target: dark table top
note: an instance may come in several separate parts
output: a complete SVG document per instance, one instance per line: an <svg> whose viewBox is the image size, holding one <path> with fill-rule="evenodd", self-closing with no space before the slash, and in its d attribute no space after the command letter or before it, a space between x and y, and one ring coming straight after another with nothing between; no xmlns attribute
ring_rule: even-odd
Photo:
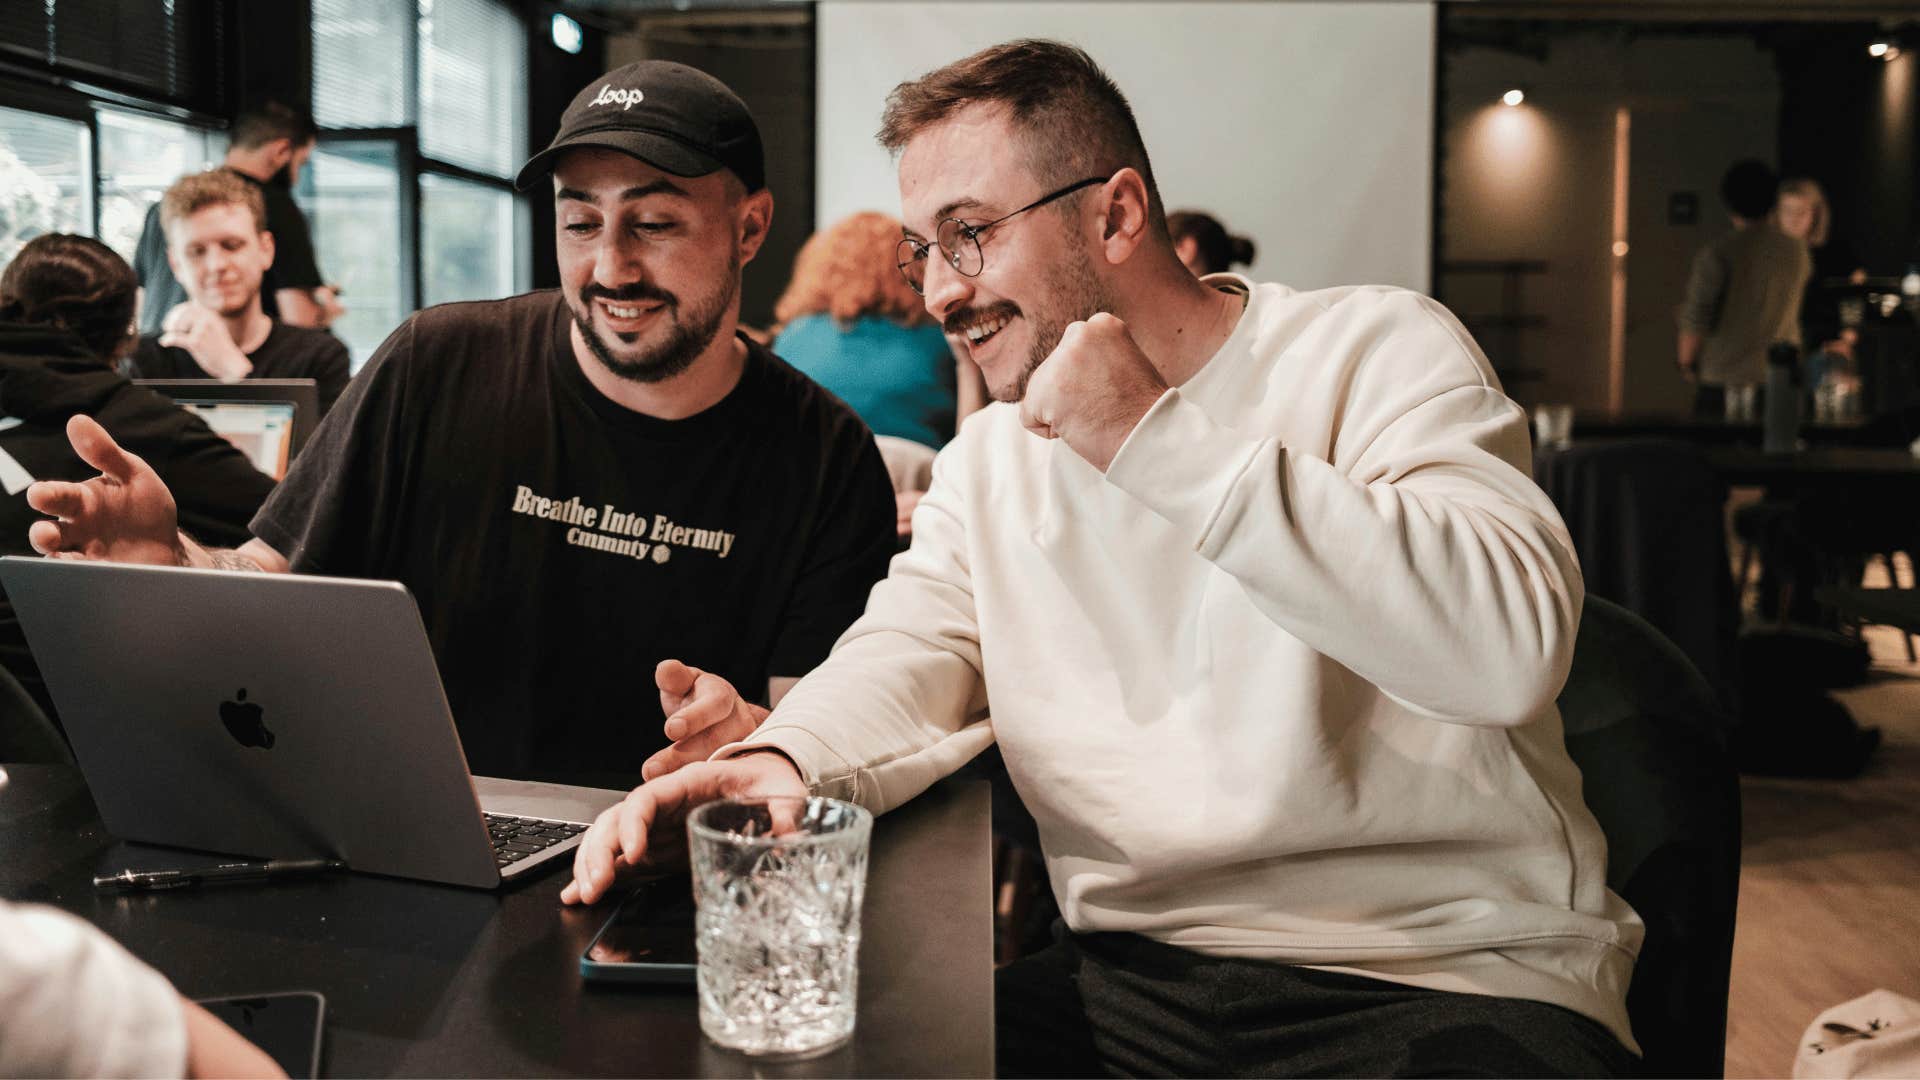
<svg viewBox="0 0 1920 1080"><path fill-rule="evenodd" d="M1750 444L1758 447L1763 438L1760 422L1731 422L1719 417L1703 417L1677 413L1643 412L1614 414L1581 411L1575 414L1572 433L1575 439L1598 437L1657 437L1709 444ZM1850 446L1873 433L1865 419L1841 421L1806 422L1800 425L1800 437L1811 444Z"/></svg>
<svg viewBox="0 0 1920 1080"><path fill-rule="evenodd" d="M1768 454L1754 448L1739 446L1713 446L1705 449L1708 462L1725 481L1731 484L1767 485L1806 479L1863 481L1920 481L1920 459L1907 450L1846 447L1814 447L1787 454Z"/></svg>
<svg viewBox="0 0 1920 1080"><path fill-rule="evenodd" d="M58 905L96 924L195 998L299 990L319 991L328 998L325 1075L982 1076L993 1072L992 966L988 790L985 782L949 780L876 822L864 909L857 1029L851 1045L809 1062L769 1065L714 1047L700 1035L693 990L586 985L578 975L578 957L614 905L564 909L556 898L567 877L558 871L496 894L357 874L306 882L114 896L93 893L90 875L153 860L156 849L121 844L105 833L78 772L66 767L9 765L0 793L0 897Z"/></svg>

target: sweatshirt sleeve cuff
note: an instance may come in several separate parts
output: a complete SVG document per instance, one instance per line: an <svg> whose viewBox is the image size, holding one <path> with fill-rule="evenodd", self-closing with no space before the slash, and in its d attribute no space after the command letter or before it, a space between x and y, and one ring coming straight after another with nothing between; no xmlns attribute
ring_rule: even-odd
<svg viewBox="0 0 1920 1080"><path fill-rule="evenodd" d="M709 760L725 760L756 750L777 750L786 755L800 771L803 780L814 794L850 802L857 801L858 781L856 770L817 736L802 727L776 724L761 727L750 739L723 746L712 754Z"/></svg>
<svg viewBox="0 0 1920 1080"><path fill-rule="evenodd" d="M1184 398L1177 388L1170 388L1140 419L1109 465L1106 479L1173 524L1199 549L1234 488L1260 449L1260 444L1214 422L1199 406Z"/></svg>

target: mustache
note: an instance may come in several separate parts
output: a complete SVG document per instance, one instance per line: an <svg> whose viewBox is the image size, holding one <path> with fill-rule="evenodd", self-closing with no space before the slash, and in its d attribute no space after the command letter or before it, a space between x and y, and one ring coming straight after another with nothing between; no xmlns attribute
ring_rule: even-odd
<svg viewBox="0 0 1920 1080"><path fill-rule="evenodd" d="M982 308L967 308L949 315L942 323L943 332L949 334L960 334L972 325L1001 318L1012 318L1020 315L1020 308L1011 301L1000 301Z"/></svg>
<svg viewBox="0 0 1920 1080"><path fill-rule="evenodd" d="M583 304L599 297L615 303L626 303L640 301L655 301L677 308L677 297L671 293L645 282L639 282L611 289L591 283L582 287L580 294Z"/></svg>

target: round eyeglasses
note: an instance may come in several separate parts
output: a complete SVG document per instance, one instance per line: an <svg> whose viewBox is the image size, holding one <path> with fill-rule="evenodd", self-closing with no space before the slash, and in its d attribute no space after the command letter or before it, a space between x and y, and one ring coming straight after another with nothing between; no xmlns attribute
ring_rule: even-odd
<svg viewBox="0 0 1920 1080"><path fill-rule="evenodd" d="M1088 187L1107 182L1108 177L1091 177L1063 187L997 219L980 225L970 225L955 218L946 218L938 224L934 245L912 238L903 238L897 248L897 266L914 292L923 295L929 252L936 243L946 264L965 277L976 277L983 271L984 259L980 241L981 235L1005 221Z"/></svg>

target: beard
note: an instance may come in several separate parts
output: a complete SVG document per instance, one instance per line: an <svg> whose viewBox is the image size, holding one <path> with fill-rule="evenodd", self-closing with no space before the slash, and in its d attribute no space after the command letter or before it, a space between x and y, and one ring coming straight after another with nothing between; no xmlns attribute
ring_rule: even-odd
<svg viewBox="0 0 1920 1080"><path fill-rule="evenodd" d="M578 303L568 302L570 312L590 352L613 376L636 383L659 383L683 373L709 348L739 291L739 260L730 258L724 285L683 310L678 297L644 282L612 290L590 283L582 288ZM666 339L633 355L619 356L593 326L588 305L595 297L617 302L651 301L663 304L671 329ZM634 345L635 335L614 334L626 345Z"/></svg>
<svg viewBox="0 0 1920 1080"><path fill-rule="evenodd" d="M1111 301L1095 273L1090 254L1082 247L1072 244L1073 257L1050 276L1056 285L1030 315L1011 301L1001 301L983 308L971 308L949 315L943 328L949 333L958 333L966 326L1000 317L1025 317L1031 328L1031 343L1026 361L1010 386L987 388L994 401L1017 402L1024 398L1032 375L1057 347L1068 325L1112 308Z"/></svg>

